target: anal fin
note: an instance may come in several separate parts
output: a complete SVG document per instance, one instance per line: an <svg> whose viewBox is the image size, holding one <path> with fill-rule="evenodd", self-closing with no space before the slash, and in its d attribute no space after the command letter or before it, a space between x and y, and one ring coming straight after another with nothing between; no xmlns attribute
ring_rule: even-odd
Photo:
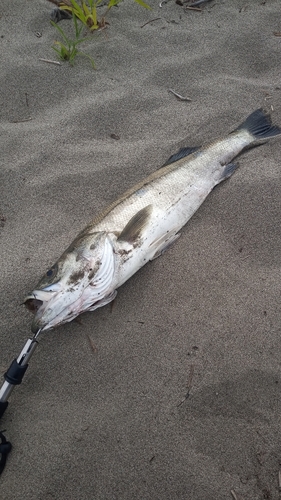
<svg viewBox="0 0 281 500"><path fill-rule="evenodd" d="M220 181L222 181L229 178L235 171L239 166L239 163L230 163L225 165L221 175L221 177Z"/></svg>

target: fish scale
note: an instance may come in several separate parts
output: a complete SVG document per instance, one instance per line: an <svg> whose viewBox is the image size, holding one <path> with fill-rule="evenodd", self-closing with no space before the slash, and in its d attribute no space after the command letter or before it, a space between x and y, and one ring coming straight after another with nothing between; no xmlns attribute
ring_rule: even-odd
<svg viewBox="0 0 281 500"><path fill-rule="evenodd" d="M217 141L206 147L206 151L193 152L191 156L181 159L158 170L129 190L119 199L110 206L88 226L98 231L107 230L105 231L122 230L122 225L126 224L132 215L132 206L137 211L152 203L161 210L166 210L175 203L175 199L186 195L190 192L190 188L198 189L201 186L206 188L207 194L212 190L215 185L223 179L223 172L225 165L241 151L245 147L255 140L251 134L244 130L237 133L233 136L228 137L223 141ZM195 212L199 208L196 205Z"/></svg>

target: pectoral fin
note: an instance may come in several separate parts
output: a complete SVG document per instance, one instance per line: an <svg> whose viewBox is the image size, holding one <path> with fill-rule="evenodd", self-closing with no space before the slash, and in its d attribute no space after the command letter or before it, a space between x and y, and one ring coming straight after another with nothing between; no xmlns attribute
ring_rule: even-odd
<svg viewBox="0 0 281 500"><path fill-rule="evenodd" d="M152 205L148 205L135 214L126 225L119 236L117 241L125 241L129 243L134 244L140 237L149 222L153 207Z"/></svg>

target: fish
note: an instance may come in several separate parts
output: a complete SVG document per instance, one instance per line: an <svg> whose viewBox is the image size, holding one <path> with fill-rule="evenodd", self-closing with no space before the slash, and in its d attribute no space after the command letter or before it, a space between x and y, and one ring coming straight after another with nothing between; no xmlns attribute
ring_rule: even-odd
<svg viewBox="0 0 281 500"><path fill-rule="evenodd" d="M35 314L31 327L33 333L48 330L71 321L85 311L93 311L113 301L117 293L117 289L146 264L164 253L180 236L180 231L200 206L215 186L231 176L237 169L238 163L233 161L242 151L281 134L281 129L272 123L271 117L263 109L258 109L249 115L243 123L225 137L200 148L190 147L182 148L168 159L165 164L126 192L92 220L78 235L57 261L45 274L34 289L24 300L26 307Z"/></svg>

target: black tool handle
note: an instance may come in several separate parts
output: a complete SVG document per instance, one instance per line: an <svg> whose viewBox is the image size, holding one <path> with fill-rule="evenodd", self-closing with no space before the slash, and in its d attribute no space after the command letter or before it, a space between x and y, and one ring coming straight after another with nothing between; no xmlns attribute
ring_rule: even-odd
<svg viewBox="0 0 281 500"><path fill-rule="evenodd" d="M2 473L5 467L8 454L11 451L12 447L11 443L7 441L3 433L1 431L0 434L0 474Z"/></svg>
<svg viewBox="0 0 281 500"><path fill-rule="evenodd" d="M4 402L0 402L0 420L1 418L2 417L4 413L7 408L8 404L8 401Z"/></svg>
<svg viewBox="0 0 281 500"><path fill-rule="evenodd" d="M21 384L24 375L27 368L28 368L28 364L20 365L17 360L18 359L14 359L11 364L10 366L4 375L5 380L10 384L14 385L18 385Z"/></svg>

